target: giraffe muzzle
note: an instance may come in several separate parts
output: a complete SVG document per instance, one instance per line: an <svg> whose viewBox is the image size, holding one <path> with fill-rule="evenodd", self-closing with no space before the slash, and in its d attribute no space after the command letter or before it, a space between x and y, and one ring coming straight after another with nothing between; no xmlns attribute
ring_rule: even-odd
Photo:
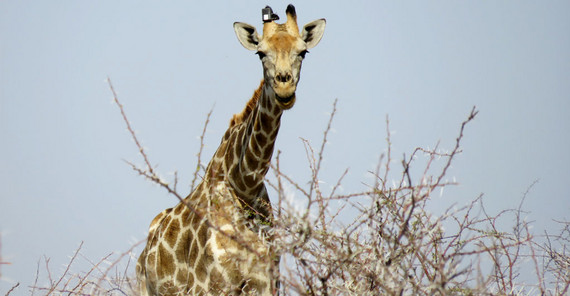
<svg viewBox="0 0 570 296"><path fill-rule="evenodd" d="M286 97L282 97L278 95L275 96L277 101L281 105L283 109L287 109L291 108L295 101L296 95L295 97L295 93L294 93L291 95Z"/></svg>
<svg viewBox="0 0 570 296"><path fill-rule="evenodd" d="M289 109L295 101L295 95L296 85L293 81L289 73L289 77L287 80L286 76L276 75L274 82L272 86L277 102L285 109Z"/></svg>

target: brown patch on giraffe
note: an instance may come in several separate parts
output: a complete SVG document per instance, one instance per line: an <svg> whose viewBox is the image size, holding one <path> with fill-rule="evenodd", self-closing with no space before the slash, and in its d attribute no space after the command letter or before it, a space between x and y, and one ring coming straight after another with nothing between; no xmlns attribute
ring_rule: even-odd
<svg viewBox="0 0 570 296"><path fill-rule="evenodd" d="M252 174L244 176L243 177L244 182L248 188L250 188L256 185L257 185L259 180Z"/></svg>
<svg viewBox="0 0 570 296"><path fill-rule="evenodd" d="M181 216L184 226L185 224L186 226L191 217L191 211L187 204L191 203L191 199L193 195L194 194L190 194L183 203L180 204L181 212L180 216Z"/></svg>
<svg viewBox="0 0 570 296"><path fill-rule="evenodd" d="M195 267L194 265L194 271L199 282L203 282L205 280L207 273L207 264L206 266L207 261L206 257L208 257L208 255L204 254L202 254L197 263Z"/></svg>
<svg viewBox="0 0 570 296"><path fill-rule="evenodd" d="M183 210L183 208L186 206L183 204L178 204L174 209L174 215L180 215Z"/></svg>
<svg viewBox="0 0 570 296"><path fill-rule="evenodd" d="M235 157L236 159L235 150L228 150L225 154L225 160L226 164L233 164Z"/></svg>
<svg viewBox="0 0 570 296"><path fill-rule="evenodd" d="M248 135L251 135L252 133L253 125L251 121L249 122L251 123L247 124L246 134ZM259 111L256 110L252 112L256 112L250 116L253 118L255 118L256 117L256 113Z"/></svg>
<svg viewBox="0 0 570 296"><path fill-rule="evenodd" d="M220 264L223 269L225 272L225 274L229 280L232 285L237 286L241 284L243 279L243 276L238 267L234 259L229 256L230 255L226 255L219 259L222 259Z"/></svg>
<svg viewBox="0 0 570 296"><path fill-rule="evenodd" d="M265 147L267 144L267 136L260 132L256 134L257 146L256 148L255 146L255 150L261 152L261 148ZM259 153L255 152L257 153L255 154L261 154Z"/></svg>
<svg viewBox="0 0 570 296"><path fill-rule="evenodd" d="M196 285L194 289L194 294L192 295L195 295L199 296L206 295L204 290L201 286L197 285Z"/></svg>
<svg viewBox="0 0 570 296"><path fill-rule="evenodd" d="M231 134L231 130L229 128L224 134L223 139L222 137L222 142L227 141L229 138ZM230 125L231 127L231 122Z"/></svg>
<svg viewBox="0 0 570 296"><path fill-rule="evenodd" d="M262 151L263 153L263 147L255 143L250 143L250 145L249 149L253 154L254 155L258 158L263 156ZM264 139L266 141L265 135L264 137L263 135Z"/></svg>
<svg viewBox="0 0 570 296"><path fill-rule="evenodd" d="M191 231L188 229L184 229L179 233L181 233L180 240L178 245L175 251L175 255L178 262L186 262L186 258L187 258L189 254L188 253L191 249L190 250Z"/></svg>
<svg viewBox="0 0 570 296"><path fill-rule="evenodd" d="M225 295L223 294L222 293L222 288L225 283L224 277L214 266L210 272L210 281L208 285L208 290L210 290L210 292L215 292L219 294L220 295Z"/></svg>
<svg viewBox="0 0 570 296"><path fill-rule="evenodd" d="M247 166L248 170L252 171L257 169L256 164L259 162L257 157L254 155L252 151L248 149L249 150L246 150L244 157L244 161ZM246 182L246 184L249 188L251 185Z"/></svg>
<svg viewBox="0 0 570 296"><path fill-rule="evenodd" d="M259 123L264 130L268 127L272 126L273 122L273 117L269 116L268 114L264 112L260 112L258 119L259 119Z"/></svg>
<svg viewBox="0 0 570 296"><path fill-rule="evenodd" d="M193 228L191 229L196 229L196 226L201 222L203 214L202 212L196 209L196 207L195 206L195 211L190 211L192 210L188 209L188 214L190 218L191 216L190 225ZM201 194L199 194L199 198L197 199L203 199L203 195Z"/></svg>
<svg viewBox="0 0 570 296"><path fill-rule="evenodd" d="M277 121L275 125L270 124L266 124L262 123L262 126L261 126L264 132L271 137L271 136L273 133L273 132L278 130L280 126L280 124L279 120L280 116L279 116L275 119L276 118L272 118L270 121L276 120Z"/></svg>
<svg viewBox="0 0 570 296"><path fill-rule="evenodd" d="M172 256L164 246L165 245L161 244L158 247L158 261L157 274L159 278L163 278L165 276L173 274L175 269L175 265L173 256Z"/></svg>
<svg viewBox="0 0 570 296"><path fill-rule="evenodd" d="M155 266L156 254L155 252L149 252L147 255L147 260L145 263L149 264L151 266ZM155 268L147 268L146 271L147 278L154 279L155 281L157 277L156 270Z"/></svg>
<svg viewBox="0 0 570 296"><path fill-rule="evenodd" d="M169 227L167 226L171 223L170 222L172 219L171 215L166 215L168 216L164 217L163 221L160 223L165 227Z"/></svg>
<svg viewBox="0 0 570 296"><path fill-rule="evenodd" d="M187 261L189 266L194 267L197 256L198 257L200 250L197 242L195 238L191 243L191 247L188 256L188 261Z"/></svg>
<svg viewBox="0 0 570 296"><path fill-rule="evenodd" d="M230 122L230 127L232 127L241 123L246 119L256 106L258 101L261 96L262 88L265 80L261 80L259 87L255 90L253 95L251 99L249 100L244 109L242 112L234 115L233 116Z"/></svg>
<svg viewBox="0 0 570 296"><path fill-rule="evenodd" d="M180 231L180 223L178 219L172 219L171 222L166 230L165 236L165 240L171 248L174 248L175 244L176 244L178 235Z"/></svg>
<svg viewBox="0 0 570 296"><path fill-rule="evenodd" d="M201 257L197 263L197 266L195 266L195 271L199 280L203 282L203 279L201 280L199 275L203 274L206 275L208 267L211 265L214 260L213 255L213 253L210 248L210 243L205 246L204 252L202 252L202 256Z"/></svg>
<svg viewBox="0 0 570 296"><path fill-rule="evenodd" d="M210 289L213 289L220 290L221 283L225 282L225 281L222 274L214 267L211 271L210 274Z"/></svg>
<svg viewBox="0 0 570 296"><path fill-rule="evenodd" d="M192 287L194 282L194 276L188 270L186 266L183 267L178 269L175 277L177 282L183 284L187 285L187 287Z"/></svg>
<svg viewBox="0 0 570 296"><path fill-rule="evenodd" d="M247 189L242 179L243 178L238 177L240 176L239 166L236 165L231 168L230 174L233 178L232 180L234 181L233 184L238 190L242 192L246 190L248 190Z"/></svg>
<svg viewBox="0 0 570 296"><path fill-rule="evenodd" d="M196 238L198 242L200 247L203 248L206 246L206 243L208 239L208 229L209 227L205 224L207 223L202 223L199 228L196 235Z"/></svg>
<svg viewBox="0 0 570 296"><path fill-rule="evenodd" d="M272 143L266 147L265 148L263 152L263 158L269 158L271 157L273 153L274 143Z"/></svg>
<svg viewBox="0 0 570 296"><path fill-rule="evenodd" d="M222 158L226 152L227 150L227 145L228 141L227 140L223 140L220 144L220 145L217 150L213 158L213 159L218 158ZM231 135L228 135L229 138L231 138Z"/></svg>

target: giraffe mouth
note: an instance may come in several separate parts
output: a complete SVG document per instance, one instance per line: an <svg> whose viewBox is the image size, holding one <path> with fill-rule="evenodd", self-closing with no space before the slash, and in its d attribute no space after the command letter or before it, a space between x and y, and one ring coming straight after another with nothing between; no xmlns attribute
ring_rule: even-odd
<svg viewBox="0 0 570 296"><path fill-rule="evenodd" d="M290 107L294 102L295 97L295 93L294 92L291 96L283 97L276 95L276 98L279 103L285 107Z"/></svg>

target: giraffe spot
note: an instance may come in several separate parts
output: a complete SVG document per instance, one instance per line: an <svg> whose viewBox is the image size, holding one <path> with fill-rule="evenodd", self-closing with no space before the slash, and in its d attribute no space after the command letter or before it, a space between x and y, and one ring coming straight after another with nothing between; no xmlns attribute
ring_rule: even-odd
<svg viewBox="0 0 570 296"><path fill-rule="evenodd" d="M196 239L193 239L190 250L188 260L188 264L193 267L195 264L196 259L198 256L200 250L199 249Z"/></svg>
<svg viewBox="0 0 570 296"><path fill-rule="evenodd" d="M259 144L259 140L256 140L256 142L250 142L249 147L248 145L248 150L250 150L253 154L255 156L258 158L262 156L263 148L264 147L260 146L262 144ZM260 134L256 134L256 137L263 136L266 142L266 138L264 135Z"/></svg>
<svg viewBox="0 0 570 296"><path fill-rule="evenodd" d="M178 268L176 276L176 280L179 284L184 285L187 287L192 287L194 283L194 276L190 273L186 267L182 268Z"/></svg>
<svg viewBox="0 0 570 296"><path fill-rule="evenodd" d="M267 147L265 147L262 157L267 159L271 158L273 151L274 143L270 143Z"/></svg>
<svg viewBox="0 0 570 296"><path fill-rule="evenodd" d="M255 120L253 127L253 131L258 132L261 130L261 124L259 120Z"/></svg>
<svg viewBox="0 0 570 296"><path fill-rule="evenodd" d="M234 140L233 143L238 143L239 140L243 140L244 139L244 135L246 132L246 130L240 126L235 134L235 138L238 138L236 139L232 139Z"/></svg>
<svg viewBox="0 0 570 296"><path fill-rule="evenodd" d="M185 206L183 203L178 204L175 208L173 214L174 212L174 215L178 216L180 215L182 211Z"/></svg>
<svg viewBox="0 0 570 296"><path fill-rule="evenodd" d="M200 246L200 247L204 248L206 245L206 244L208 237L208 229L209 227L205 224L207 223L202 223L197 232L197 239Z"/></svg>
<svg viewBox="0 0 570 296"><path fill-rule="evenodd" d="M200 285L196 285L194 288L194 294L192 295L206 295L204 290Z"/></svg>
<svg viewBox="0 0 570 296"><path fill-rule="evenodd" d="M251 124L251 121L247 126L246 134L251 135L252 133L253 128L253 124Z"/></svg>
<svg viewBox="0 0 570 296"><path fill-rule="evenodd" d="M250 188L255 186L259 183L256 181L258 181L254 176L253 174L249 174L251 175L246 175L242 177L245 184L246 184L247 188Z"/></svg>
<svg viewBox="0 0 570 296"><path fill-rule="evenodd" d="M146 262L149 263L150 266L154 266L155 265L156 257L156 252L150 252L147 254L147 258Z"/></svg>
<svg viewBox="0 0 570 296"><path fill-rule="evenodd" d="M175 268L174 257L168 251L164 246L163 244L160 244L158 248L158 260L157 273L159 278L163 278L166 276L173 275L174 273Z"/></svg>
<svg viewBox="0 0 570 296"><path fill-rule="evenodd" d="M228 151L226 151L225 156L225 163L228 164L232 164L234 162L235 156L234 152L230 150Z"/></svg>
<svg viewBox="0 0 570 296"><path fill-rule="evenodd" d="M226 275L232 285L236 286L240 285L243 279L243 277L239 269L235 260L229 258L225 258L225 260L221 260L220 264Z"/></svg>
<svg viewBox="0 0 570 296"><path fill-rule="evenodd" d="M227 141L229 139L230 135L230 129L228 129L225 133L223 137L223 141ZM232 117L232 122L229 124L234 125L235 125L234 117L233 119Z"/></svg>
<svg viewBox="0 0 570 296"><path fill-rule="evenodd" d="M227 144L228 143L223 141L218 148L215 154L211 160L218 159L222 158L226 151Z"/></svg>
<svg viewBox="0 0 570 296"><path fill-rule="evenodd" d="M194 269L198 281L202 282L205 280L207 273L207 267L205 259L207 256L208 255L204 254L199 259Z"/></svg>
<svg viewBox="0 0 570 296"><path fill-rule="evenodd" d="M255 154L260 154L261 150L261 148L266 146L267 144L267 137L262 133L257 133L256 136L257 143L259 147L260 148L256 147L255 146L255 150L258 151L260 151Z"/></svg>
<svg viewBox="0 0 570 296"><path fill-rule="evenodd" d="M165 240L172 249L175 245L180 231L180 223L178 219L173 219L166 230L165 236Z"/></svg>
<svg viewBox="0 0 570 296"><path fill-rule="evenodd" d="M164 227L167 227L172 219L170 215L166 215L168 216L165 216L162 223L160 224Z"/></svg>
<svg viewBox="0 0 570 296"><path fill-rule="evenodd" d="M182 206L181 207L181 216L185 224L190 220L192 213L188 206L186 205Z"/></svg>
<svg viewBox="0 0 570 296"><path fill-rule="evenodd" d="M222 274L214 267L211 271L210 274L210 285L209 289L212 290L221 290L221 287L223 287L225 282Z"/></svg>
<svg viewBox="0 0 570 296"><path fill-rule="evenodd" d="M273 118L264 112L260 112L258 117L262 128L265 130L271 130L273 125Z"/></svg>
<svg viewBox="0 0 570 296"><path fill-rule="evenodd" d="M208 243L205 248L205 251L203 257L205 266L208 267L213 263L214 259L213 255L213 251L211 249L211 245Z"/></svg>
<svg viewBox="0 0 570 296"><path fill-rule="evenodd" d="M190 218L191 216L190 225L193 227L197 226L200 222L201 218L199 214L195 212L191 212L191 211L189 208L188 210Z"/></svg>
<svg viewBox="0 0 570 296"><path fill-rule="evenodd" d="M237 136L238 138L239 131L237 132L232 132L228 141L226 142L231 143L235 143L236 141Z"/></svg>
<svg viewBox="0 0 570 296"><path fill-rule="evenodd" d="M252 151L248 149L245 154L245 161L249 170L255 170L256 168L256 164L259 162L257 158L253 153ZM247 183L246 184L247 186Z"/></svg>
<svg viewBox="0 0 570 296"><path fill-rule="evenodd" d="M273 121L274 119L267 116L263 117L263 115L261 119L262 122L261 123L263 131L268 135L271 135L275 130L279 128L279 122L275 123Z"/></svg>
<svg viewBox="0 0 570 296"><path fill-rule="evenodd" d="M267 134L270 140L273 141L275 140L278 134L279 130L280 123L278 121L277 126L273 131L267 132Z"/></svg>
<svg viewBox="0 0 570 296"><path fill-rule="evenodd" d="M279 113L281 109L278 104L272 104L272 105L271 113L273 114L277 114ZM279 114L277 118L280 118L280 116Z"/></svg>
<svg viewBox="0 0 570 296"><path fill-rule="evenodd" d="M231 172L232 180L234 181L234 185L236 186L239 191L245 191L247 188L244 183L242 179L238 177L241 175L241 174L237 165L236 164L233 168L232 166Z"/></svg>
<svg viewBox="0 0 570 296"><path fill-rule="evenodd" d="M180 233L180 235L179 242L175 251L176 258L178 262L186 262L186 259L190 250L190 240L192 239L191 234L191 230L189 229L183 229Z"/></svg>

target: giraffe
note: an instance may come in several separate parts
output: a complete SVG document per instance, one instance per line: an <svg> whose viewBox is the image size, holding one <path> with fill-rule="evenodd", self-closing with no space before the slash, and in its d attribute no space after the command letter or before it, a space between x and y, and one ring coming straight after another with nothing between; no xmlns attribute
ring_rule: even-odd
<svg viewBox="0 0 570 296"><path fill-rule="evenodd" d="M291 4L286 9L287 21L282 24L275 23L279 18L268 5L263 11L263 34L259 35L254 26L239 22L233 24L239 42L248 50L256 51L263 65L263 79L242 112L233 116L219 146L208 165L200 184L179 204L160 213L151 221L147 243L137 262L137 277L142 295L274 295L278 293L278 273L279 257L271 246L273 213L264 181L272 155L283 111L291 108L296 100L296 91L302 62L308 50L318 44L323 35L326 22L322 18L309 23L299 32L295 8Z"/></svg>

